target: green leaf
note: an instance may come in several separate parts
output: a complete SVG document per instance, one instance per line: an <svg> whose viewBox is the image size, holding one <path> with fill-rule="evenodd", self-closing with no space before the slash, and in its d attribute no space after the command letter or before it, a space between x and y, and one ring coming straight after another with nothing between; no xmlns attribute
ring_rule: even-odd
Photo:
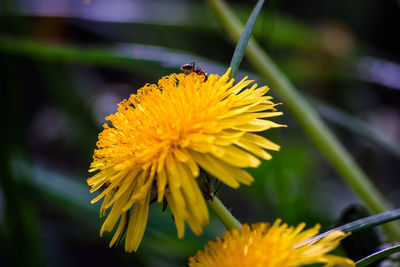
<svg viewBox="0 0 400 267"><path fill-rule="evenodd" d="M259 13L264 3L264 0L259 0L253 10L243 30L239 40L237 44L230 64L231 70L230 77L232 78L236 77L236 75L238 71L244 55L249 39L250 39L253 28Z"/></svg>
<svg viewBox="0 0 400 267"><path fill-rule="evenodd" d="M396 209L394 210L388 211L378 214L361 219L355 221L336 228L330 231L338 230L346 232L353 232L372 227L386 223L400 218L400 209Z"/></svg>
<svg viewBox="0 0 400 267"><path fill-rule="evenodd" d="M298 247L315 241L321 239L326 236L335 231L351 232L355 232L364 229L372 227L386 223L400 218L400 209L396 209L394 210L388 211L361 219L351 222L323 233L315 236L298 245Z"/></svg>
<svg viewBox="0 0 400 267"><path fill-rule="evenodd" d="M395 253L400 252L400 245L396 245L388 248L383 249L368 256L356 262L356 266L358 267L362 267L367 266L372 263L384 258L390 255Z"/></svg>

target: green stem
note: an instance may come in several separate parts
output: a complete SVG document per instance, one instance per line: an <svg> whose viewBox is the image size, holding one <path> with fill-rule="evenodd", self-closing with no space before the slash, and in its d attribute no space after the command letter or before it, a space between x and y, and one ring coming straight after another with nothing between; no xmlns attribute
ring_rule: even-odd
<svg viewBox="0 0 400 267"><path fill-rule="evenodd" d="M213 197L215 198L212 200L207 201L208 205L220 220L225 227L229 230L231 230L235 228L241 228L241 224L230 212L217 197Z"/></svg>
<svg viewBox="0 0 400 267"><path fill-rule="evenodd" d="M262 76L270 83L271 87L279 93L286 105L296 117L306 132L342 176L345 181L356 193L365 204L375 213L380 213L391 209L391 207L382 195L366 176L347 151L330 131L317 113L312 107L298 92L294 86L289 80L278 68L272 60L258 44L254 39L250 39L246 52L249 60ZM238 40L242 31L243 26L223 0L207 0L212 9L231 37ZM390 238L400 240L400 225L396 223L392 223L384 226Z"/></svg>

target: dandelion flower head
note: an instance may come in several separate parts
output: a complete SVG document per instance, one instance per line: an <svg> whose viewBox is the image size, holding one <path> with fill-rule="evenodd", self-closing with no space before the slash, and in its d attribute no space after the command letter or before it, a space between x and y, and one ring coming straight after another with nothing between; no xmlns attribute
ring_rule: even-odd
<svg viewBox="0 0 400 267"><path fill-rule="evenodd" d="M99 233L112 231L119 219L119 225L110 244L119 243L125 235L125 251L136 251L142 238L147 222L150 199L154 198L159 202L167 202L173 214L179 238L183 238L186 221L195 234L201 234L203 225L208 224L209 218L205 201L197 182L201 169L231 187L236 188L242 183L248 185L253 181L252 176L241 168L256 167L260 164L259 158L269 160L272 156L264 150L279 150L279 146L259 135L252 133L283 126L265 118L282 115L276 109L271 96L266 96L267 86L260 87L245 78L235 84L233 79L229 79L229 69L223 76L211 75L207 77L195 73L185 74L173 74L163 77L156 84L147 84L118 105L118 112L105 118L113 125L104 124L104 130L100 133L90 170L97 173L87 180L92 192L98 190L103 191L91 202L93 203L103 198L100 214L104 216L107 209L111 209Z"/></svg>
<svg viewBox="0 0 400 267"><path fill-rule="evenodd" d="M266 223L258 223L251 226L244 224L241 230L235 229L229 232L225 232L222 239L218 237L216 242L212 241L208 242L203 251L198 251L195 256L189 259L189 267L196 267L293 267L319 263L325 264L324 266L338 266L354 267L355 265L353 261L344 257L327 254L338 246L341 240L348 235L340 231L336 231L317 241L308 243L304 242L308 239L319 233L319 225L304 231L305 224L301 223L296 227L290 227L286 224L282 224L278 218L271 227Z"/></svg>

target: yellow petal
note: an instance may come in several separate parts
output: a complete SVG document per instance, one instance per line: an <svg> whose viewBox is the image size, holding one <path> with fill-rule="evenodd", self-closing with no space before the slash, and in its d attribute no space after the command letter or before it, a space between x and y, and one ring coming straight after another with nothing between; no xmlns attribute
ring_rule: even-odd
<svg viewBox="0 0 400 267"><path fill-rule="evenodd" d="M223 155L217 154L212 154L221 160L233 166L243 168L252 167L254 168L259 166L261 162L257 158L246 152L232 145L231 146L227 146L221 147L221 149L223 151Z"/></svg>
<svg viewBox="0 0 400 267"><path fill-rule="evenodd" d="M184 221L180 215L180 213L176 204L175 203L174 198L173 198L171 193L167 192L166 192L165 196L167 200L172 212L174 216L174 219L177 230L178 238L182 239L184 236L185 228Z"/></svg>
<svg viewBox="0 0 400 267"><path fill-rule="evenodd" d="M147 224L149 207L150 191L145 199L137 203L133 209L132 215L130 217L126 235L125 250L128 252L136 251L137 250L142 239Z"/></svg>
<svg viewBox="0 0 400 267"><path fill-rule="evenodd" d="M243 142L247 143L251 143L262 148L275 151L279 151L280 147L280 146L270 141L262 136L255 134L249 133L245 133L241 138L240 140Z"/></svg>
<svg viewBox="0 0 400 267"><path fill-rule="evenodd" d="M109 244L109 247L112 247L116 241L122 238L123 233L124 229L126 226L129 216L129 212L126 212L121 215L121 216L119 225L116 232L115 233L112 239Z"/></svg>
<svg viewBox="0 0 400 267"><path fill-rule="evenodd" d="M272 157L271 155L264 150L253 143L248 141L247 139L240 139L236 141L235 140L235 144L244 149L261 158L266 160L270 160Z"/></svg>
<svg viewBox="0 0 400 267"><path fill-rule="evenodd" d="M103 224L100 231L100 235L102 235L105 231L110 232L121 215L122 208L125 204L129 197L129 191L127 191L115 202L111 210Z"/></svg>

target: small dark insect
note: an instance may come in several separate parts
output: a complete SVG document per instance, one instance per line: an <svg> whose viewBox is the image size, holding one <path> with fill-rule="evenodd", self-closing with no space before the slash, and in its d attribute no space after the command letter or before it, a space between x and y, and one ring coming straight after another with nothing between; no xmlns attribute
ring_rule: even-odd
<svg viewBox="0 0 400 267"><path fill-rule="evenodd" d="M200 68L199 67L195 67L195 63L194 61L188 64L185 64L181 66L181 70L185 72L185 73L189 73L193 72L199 75L203 75L205 77L204 82L207 81L208 75L207 73Z"/></svg>

